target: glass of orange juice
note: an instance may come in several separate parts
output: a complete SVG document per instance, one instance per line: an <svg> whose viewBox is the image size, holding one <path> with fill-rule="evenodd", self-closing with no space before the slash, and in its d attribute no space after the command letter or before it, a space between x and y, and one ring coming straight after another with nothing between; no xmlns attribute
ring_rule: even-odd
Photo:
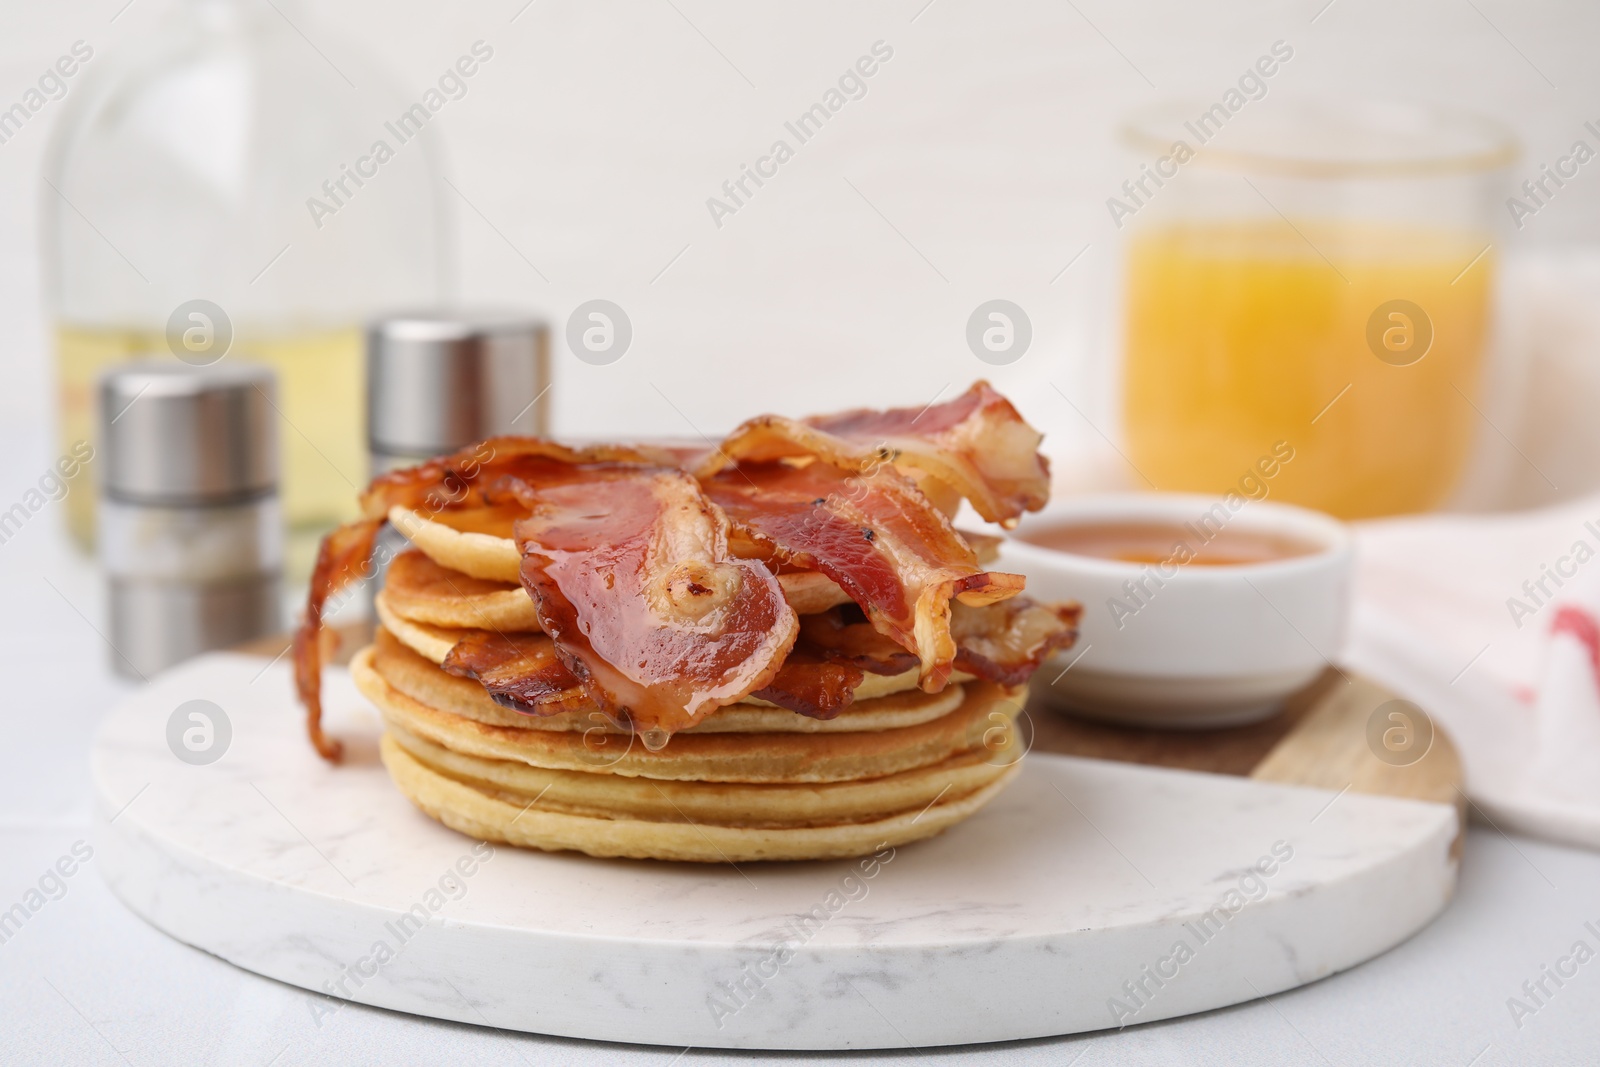
<svg viewBox="0 0 1600 1067"><path fill-rule="evenodd" d="M1485 400L1496 229L1516 143L1498 125L1474 116L1406 105L1245 100L1242 106L1172 105L1145 112L1123 128L1135 175L1107 205L1125 240L1121 419L1129 461L1159 489L1222 493L1270 467L1272 497L1355 518L1429 510L1449 500L1493 405Z"/></svg>

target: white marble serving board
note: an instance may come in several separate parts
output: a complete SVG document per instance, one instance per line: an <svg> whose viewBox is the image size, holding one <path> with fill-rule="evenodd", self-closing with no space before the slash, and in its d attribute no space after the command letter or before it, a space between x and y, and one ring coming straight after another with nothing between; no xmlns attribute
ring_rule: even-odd
<svg viewBox="0 0 1600 1067"><path fill-rule="evenodd" d="M339 669L327 672L330 727L347 741L347 764L327 767L305 742L287 663L228 653L208 655L161 677L107 716L93 747L97 864L128 906L170 935L261 974L332 996L308 997L307 1009L324 1020L349 1000L444 1019L555 1035L680 1046L780 1049L903 1047L1032 1038L1146 1022L1244 1001L1310 982L1379 954L1429 922L1447 903L1455 883L1457 816L1452 806L1269 784L1245 779L1038 754L1004 795L968 823L860 869L859 861L701 866L538 853L476 843L427 819L392 787L376 757L377 717ZM222 708L232 729L227 751L210 765L189 765L168 749L168 722L179 705L201 698ZM1278 852L1268 877L1248 870Z"/></svg>

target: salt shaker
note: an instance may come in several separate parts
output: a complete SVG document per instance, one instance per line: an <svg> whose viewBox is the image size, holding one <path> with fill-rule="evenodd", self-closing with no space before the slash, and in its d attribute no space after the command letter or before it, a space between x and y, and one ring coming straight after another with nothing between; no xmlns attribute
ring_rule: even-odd
<svg viewBox="0 0 1600 1067"><path fill-rule="evenodd" d="M538 434L547 432L548 332L543 322L526 314L493 311L428 311L387 316L370 323L367 336L368 438L374 475L468 446L496 434Z"/></svg>
<svg viewBox="0 0 1600 1067"><path fill-rule="evenodd" d="M280 505L275 378L269 367L240 363L202 368L164 361L124 364L106 372L99 381L99 433L104 446L100 503L99 555L107 578L113 666L124 675L145 677L192 656L282 630L283 523Z"/></svg>

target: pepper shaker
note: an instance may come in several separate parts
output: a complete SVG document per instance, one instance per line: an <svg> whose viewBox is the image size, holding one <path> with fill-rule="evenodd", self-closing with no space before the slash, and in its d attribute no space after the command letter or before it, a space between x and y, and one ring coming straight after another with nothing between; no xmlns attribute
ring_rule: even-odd
<svg viewBox="0 0 1600 1067"><path fill-rule="evenodd" d="M544 322L523 313L486 311L430 311L387 316L370 323L367 336L368 438L374 475L456 450L496 434L541 434L547 432L548 332Z"/></svg>
<svg viewBox="0 0 1600 1067"><path fill-rule="evenodd" d="M547 432L548 332L544 323L532 316L513 312L436 310L392 315L370 322L367 334L368 432L371 469L374 476L464 448L486 438L502 434L541 434ZM376 575L386 575L388 561L405 549L406 539L387 527L380 534L374 554ZM368 609L378 584L369 584Z"/></svg>
<svg viewBox="0 0 1600 1067"><path fill-rule="evenodd" d="M226 647L281 631L284 538L278 489L279 473L274 374L268 367L239 363L201 368L163 361L125 364L106 372L99 382L100 440L104 442L100 507L100 557L107 578L113 665L121 675L145 677L204 651Z"/></svg>

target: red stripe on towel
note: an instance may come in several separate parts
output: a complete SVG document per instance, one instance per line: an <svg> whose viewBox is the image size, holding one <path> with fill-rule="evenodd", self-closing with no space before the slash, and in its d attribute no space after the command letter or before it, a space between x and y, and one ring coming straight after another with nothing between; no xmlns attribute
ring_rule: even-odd
<svg viewBox="0 0 1600 1067"><path fill-rule="evenodd" d="M1576 638L1588 651L1592 670L1597 687L1600 687L1600 623L1588 612L1572 606L1563 606L1558 611L1551 625L1551 634L1567 633Z"/></svg>

